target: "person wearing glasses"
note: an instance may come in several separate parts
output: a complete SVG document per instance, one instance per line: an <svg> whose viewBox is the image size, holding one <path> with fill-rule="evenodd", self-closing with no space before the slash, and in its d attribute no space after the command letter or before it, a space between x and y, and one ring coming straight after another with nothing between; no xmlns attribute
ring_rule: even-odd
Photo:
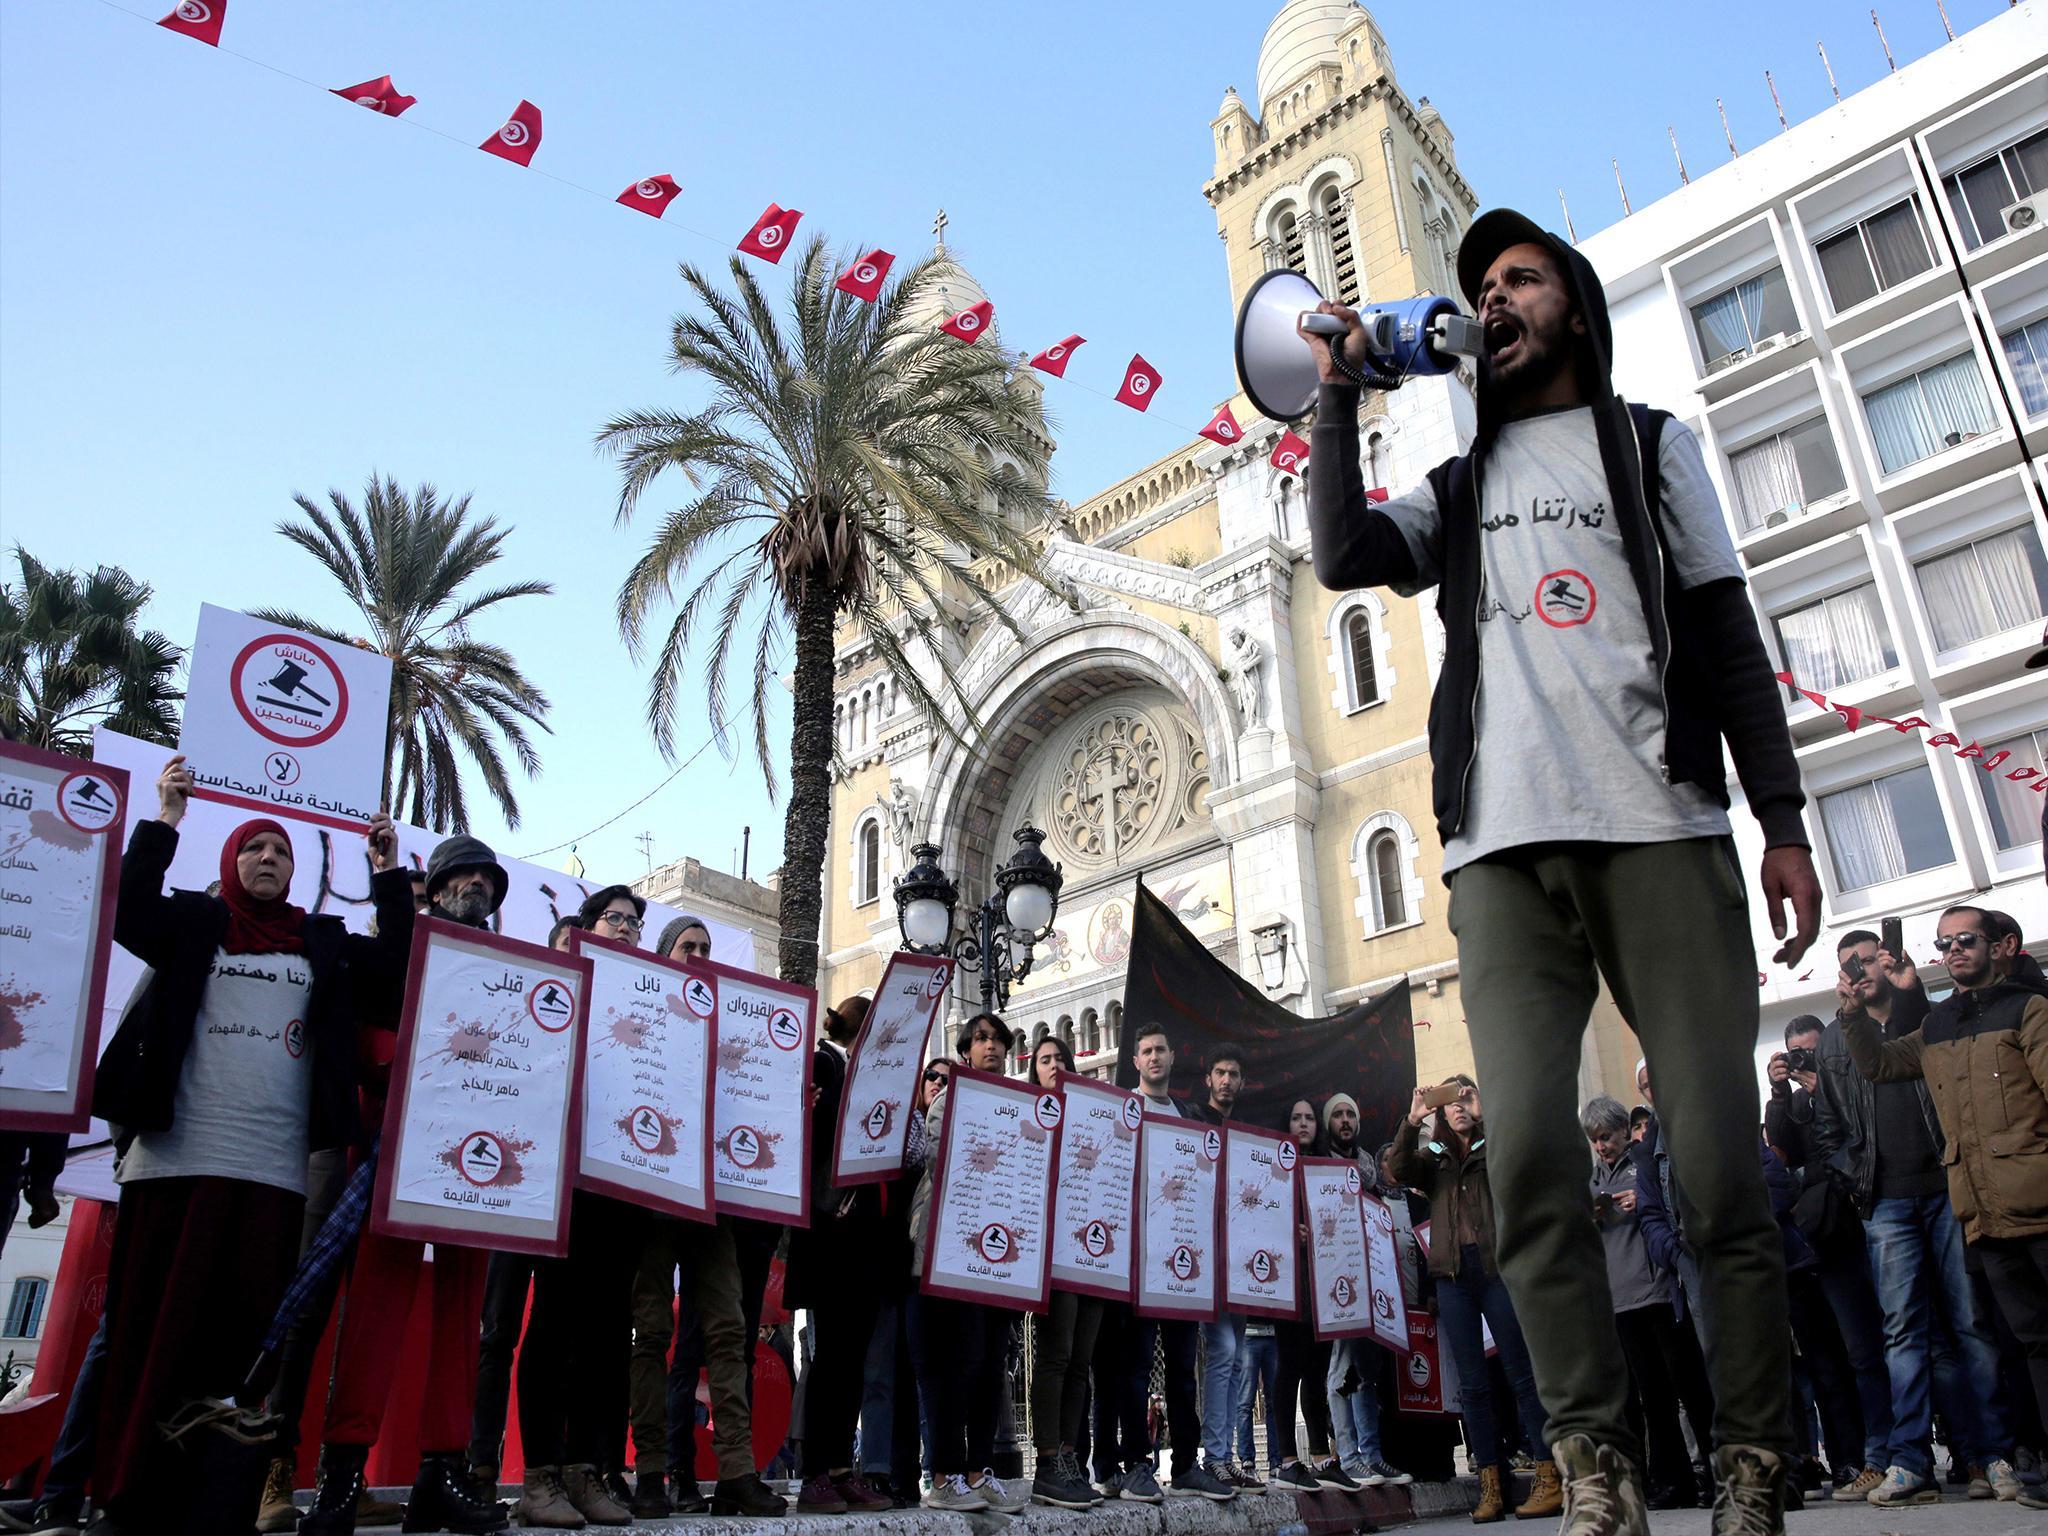
<svg viewBox="0 0 2048 1536"><path fill-rule="evenodd" d="M1918 1028L1898 1038L1884 1039L1867 1010L1845 1010L1841 1019L1847 1049L1859 1072L1879 1087L1925 1081L1953 1155L1945 1157L1948 1198L1962 1237L1979 1258L1994 1298L2025 1350L2036 1399L2048 1402L2048 997L2002 977L1993 959L1994 924L1982 908L1952 905L1940 917L1935 942L1955 990L1930 1008ZM2048 1494L2022 1485L2002 1457L1983 1468L1998 1497L2048 1509ZM1893 977L1912 966L1902 959L1889 968Z"/></svg>
<svg viewBox="0 0 2048 1536"><path fill-rule="evenodd" d="M1891 1411L1885 1470L1864 1497L1879 1507L1936 1503L1942 1497L1932 1457L1932 1412L1938 1405L1979 1498L1991 1495L2009 1477L2010 1436L1996 1402L1997 1358L1994 1340L1965 1267L1963 1233L1944 1191L1942 1168L1946 1139L1930 1084L1916 1072L1876 1082L1857 1067L1849 1043L1852 1029L1869 1044L1916 1038L1931 1009L1914 965L1883 950L1877 933L1855 929L1839 940L1838 1017L1821 1037L1812 1160L1826 1163L1863 1219L1871 1273L1882 1314ZM1936 1370L1938 1319L1944 1320L1955 1367Z"/></svg>

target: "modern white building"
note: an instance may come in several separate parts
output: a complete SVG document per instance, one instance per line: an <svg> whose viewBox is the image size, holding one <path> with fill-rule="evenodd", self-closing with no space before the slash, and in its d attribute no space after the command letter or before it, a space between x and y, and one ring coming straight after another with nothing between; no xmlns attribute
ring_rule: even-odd
<svg viewBox="0 0 2048 1536"><path fill-rule="evenodd" d="M2048 670L2024 671L2048 612L2048 33L2048 0L2029 0L1580 244L1605 283L1613 310L1619 387L1627 397L1669 408L1696 430L1723 500L1773 659L1805 688L1868 716L1859 724L1788 689L1785 702L1809 798L1807 820L1826 897L1825 944L1793 975L1768 963L1775 942L1759 908L1756 937L1767 1051L1791 1015L1833 1013L1834 937L1899 914L1909 951L1927 965L1935 917L1946 904L1974 898L2017 917L2038 954L2048 948L2040 827L2048 730ZM1755 868L1761 838L1748 817L1737 820L1746 866Z"/></svg>
<svg viewBox="0 0 2048 1536"><path fill-rule="evenodd" d="M51 1223L35 1231L29 1228L25 1201L0 1252L0 1393L26 1382L37 1357L45 1330L48 1308L75 1204L69 1196L59 1196L61 1212Z"/></svg>

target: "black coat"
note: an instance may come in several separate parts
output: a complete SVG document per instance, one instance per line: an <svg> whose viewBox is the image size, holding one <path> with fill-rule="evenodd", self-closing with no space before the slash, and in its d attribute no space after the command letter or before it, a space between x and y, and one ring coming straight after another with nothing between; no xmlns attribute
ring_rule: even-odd
<svg viewBox="0 0 2048 1536"><path fill-rule="evenodd" d="M816 1101L811 1110L811 1225L790 1230L783 1299L791 1307L811 1307L856 1285L877 1287L904 1269L907 1258L898 1237L884 1220L882 1186L870 1183L841 1190L832 1185L832 1169L839 1112L847 1077L847 1063L839 1052L820 1044L814 1053L813 1078Z"/></svg>
<svg viewBox="0 0 2048 1536"><path fill-rule="evenodd" d="M176 1093L210 970L229 921L229 909L221 899L198 892L162 889L179 838L174 828L150 819L136 826L122 864L114 937L154 972L128 1008L97 1069L91 1110L127 1135L170 1130ZM371 883L377 930L375 937L350 934L337 916L307 916L302 958L312 974L306 1026L313 1072L308 1151L330 1150L360 1138L355 1035L358 1025L393 1018L402 1000L414 917L410 880L403 868L375 874Z"/></svg>

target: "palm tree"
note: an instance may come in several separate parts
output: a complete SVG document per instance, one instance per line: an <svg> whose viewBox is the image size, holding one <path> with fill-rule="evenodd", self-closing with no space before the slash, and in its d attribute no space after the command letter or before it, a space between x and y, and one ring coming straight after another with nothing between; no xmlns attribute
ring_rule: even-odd
<svg viewBox="0 0 2048 1536"><path fill-rule="evenodd" d="M365 639L282 610L264 610L260 618L380 652L393 662L393 679L383 801L412 823L439 832L466 829L470 812L461 772L465 756L475 764L509 828L519 827L518 801L497 738L502 738L530 780L540 765L525 728L530 724L546 732L547 699L523 674L508 649L475 638L470 625L480 614L514 598L552 593L550 582L529 580L466 594L465 587L501 557L505 534L492 518L470 521L470 496L447 502L428 484L409 495L393 479L370 475L359 512L341 492L330 490L324 509L302 494L293 496L302 516L281 521L276 530L324 565L369 627Z"/></svg>
<svg viewBox="0 0 2048 1536"><path fill-rule="evenodd" d="M951 693L972 723L968 701L934 663L913 664L904 648L913 636L933 659L945 656L940 634L962 599L1014 629L975 567L1039 576L1037 550L1017 529L1037 527L1046 515L1047 429L1039 394L991 339L966 347L933 328L928 297L945 265L942 255L915 266L870 305L837 290L824 240L813 240L795 266L787 315L780 315L741 258L731 260L732 295L691 265L680 273L702 312L678 316L671 332L672 368L708 381L711 402L695 414L653 409L618 417L598 432L597 445L621 464L620 524L663 470L678 469L691 485L688 500L666 516L622 585L616 608L622 636L638 655L655 609L666 608L688 582L657 652L646 714L656 742L669 757L689 641L708 623L713 627L704 679L714 737L728 753L729 664L737 645L751 655L746 684L754 745L772 796L777 792L766 705L784 654L794 648L790 766L780 910L780 974L801 986L814 983L829 816L835 631L842 619L855 626L934 723L946 724L939 693Z"/></svg>
<svg viewBox="0 0 2048 1536"><path fill-rule="evenodd" d="M89 574L49 569L17 546L18 584L0 584L0 726L6 735L26 743L81 756L90 755L92 728L99 724L166 746L175 742L179 724L177 705L184 697L175 680L185 654L158 631L137 629L138 619L153 590L116 566L100 566Z"/></svg>

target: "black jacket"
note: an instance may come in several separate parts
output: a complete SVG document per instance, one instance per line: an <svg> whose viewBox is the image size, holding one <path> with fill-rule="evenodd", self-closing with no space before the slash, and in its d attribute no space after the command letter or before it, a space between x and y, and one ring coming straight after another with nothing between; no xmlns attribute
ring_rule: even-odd
<svg viewBox="0 0 2048 1536"><path fill-rule="evenodd" d="M176 830L153 818L137 824L122 864L114 937L154 971L127 1011L98 1066L91 1110L127 1135L171 1129L176 1091L211 967L230 916L225 902L198 892L162 889L178 840ZM303 957L312 976L306 1023L313 1071L308 1151L328 1150L360 1138L355 1032L359 1023L395 1015L402 1001L414 915L409 876L403 868L378 873L371 880L377 935L351 935L337 916L307 916Z"/></svg>
<svg viewBox="0 0 2048 1536"><path fill-rule="evenodd" d="M852 1287L873 1288L902 1270L900 1248L891 1240L884 1221L882 1184L865 1184L841 1190L832 1185L835 1140L849 1062L839 1051L821 1043L813 1055L813 1083L817 1097L811 1109L811 1213L809 1226L790 1230L783 1299L791 1307L814 1307L819 1300L847 1293ZM889 1262L881 1262L879 1246L888 1245Z"/></svg>
<svg viewBox="0 0 2048 1536"><path fill-rule="evenodd" d="M1668 783L1695 783L1725 807L1729 802L1721 738L1727 737L1748 802L1770 846L1810 844L1800 815L1805 803L1778 687L1741 579L1729 578L1686 590L1679 584L1659 510L1658 443L1667 413L1624 403L1612 392L1606 295L1590 265L1576 249L1556 240L1552 251L1570 274L1591 322L1581 392L1592 405L1595 430L1666 702L1663 766ZM1446 653L1431 703L1428 732L1433 768L1433 804L1439 836L1447 843L1465 824L1470 769L1477 752L1476 711L1480 678L1479 607L1484 594L1480 536L1481 485L1489 449L1504 421L1481 370L1478 435L1469 453L1438 466L1429 477L1443 522L1442 569L1436 604L1446 635ZM1357 435L1358 388L1326 383L1320 390L1309 464L1309 513L1315 569L1322 586L1335 590L1412 582L1417 572L1405 539L1393 520L1364 499Z"/></svg>
<svg viewBox="0 0 2048 1536"><path fill-rule="evenodd" d="M1858 1214L1867 1219L1873 1206L1876 1166L1874 1088L1852 1062L1839 1019L1828 1022L1816 1051L1817 1083L1812 1097L1813 1121L1807 1140L1809 1183L1816 1168L1824 1168L1851 1197ZM1930 1010L1924 988L1895 992L1888 1037L1895 1038L1917 1028ZM1934 1148L1941 1149L1946 1142L1925 1082L1914 1082L1914 1092Z"/></svg>

